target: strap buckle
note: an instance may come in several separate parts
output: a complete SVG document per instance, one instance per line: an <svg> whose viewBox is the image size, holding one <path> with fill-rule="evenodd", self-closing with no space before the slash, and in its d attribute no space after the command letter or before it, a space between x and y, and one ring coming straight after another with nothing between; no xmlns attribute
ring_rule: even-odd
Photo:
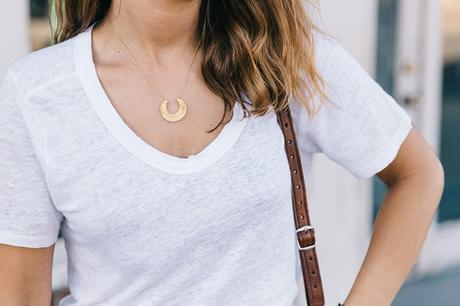
<svg viewBox="0 0 460 306"><path fill-rule="evenodd" d="M303 231L306 232L309 230L314 230L314 226L310 225L304 225L306 226L302 226L296 229L296 234ZM297 243L299 251L300 250L310 250L316 247L316 243L303 247L300 244L299 239L297 239ZM311 236L314 237L314 235Z"/></svg>

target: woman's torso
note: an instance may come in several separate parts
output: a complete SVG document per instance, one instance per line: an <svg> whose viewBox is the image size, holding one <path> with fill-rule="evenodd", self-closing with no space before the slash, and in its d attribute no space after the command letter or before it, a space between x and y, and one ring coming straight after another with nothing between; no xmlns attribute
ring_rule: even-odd
<svg viewBox="0 0 460 306"><path fill-rule="evenodd" d="M137 136L123 121L110 102L99 81L92 61L89 30L74 38L36 53L25 60L24 67L40 68L54 63L46 75L28 72L22 80L23 89L27 91L28 105L46 145L46 153L42 162L51 198L62 217L61 229L68 256L68 280L71 294L62 301L61 305L218 305L294 305L297 294L298 256L292 207L290 173L284 149L283 137L274 112L262 117L242 118L242 108L236 104L233 118L204 150L188 158L179 158L159 151ZM306 174L311 162L311 155L306 153L302 157Z"/></svg>

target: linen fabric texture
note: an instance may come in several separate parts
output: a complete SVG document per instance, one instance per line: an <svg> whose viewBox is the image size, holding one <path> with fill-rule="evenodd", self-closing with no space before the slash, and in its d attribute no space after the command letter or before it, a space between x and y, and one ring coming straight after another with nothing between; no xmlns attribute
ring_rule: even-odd
<svg viewBox="0 0 460 306"><path fill-rule="evenodd" d="M61 301L60 306L116 305L202 305L297 305L298 281L301 277L292 207L290 174L282 134L273 111L262 117L242 118L242 108L236 103L233 118L204 150L187 158L171 156L149 145L136 135L116 112L99 81L92 58L91 29L63 42L29 54L10 66L0 86L0 243L31 248L47 247L55 243L61 230L68 258L68 283L71 293ZM306 179L308 180L313 154L323 153L359 178L369 178L387 166L394 158L412 126L410 116L364 70L335 40L320 34L315 34L316 64L326 84L329 101L314 118L308 117L306 110L293 98L290 105Z"/></svg>

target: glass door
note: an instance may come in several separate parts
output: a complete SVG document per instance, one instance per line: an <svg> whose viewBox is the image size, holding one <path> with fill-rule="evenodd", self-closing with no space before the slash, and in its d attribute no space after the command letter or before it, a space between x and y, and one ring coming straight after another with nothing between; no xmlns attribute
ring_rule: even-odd
<svg viewBox="0 0 460 306"><path fill-rule="evenodd" d="M443 28L444 36L443 69L442 108L440 156L445 168L446 181L445 188L440 207L438 217L438 222L458 222L460 219L460 1L456 0L446 0L444 4L444 24Z"/></svg>
<svg viewBox="0 0 460 306"><path fill-rule="evenodd" d="M460 154L460 2L456 0L443 0L438 2L440 6L441 26L439 27L440 39L439 44L441 48L439 66L441 83L439 97L439 118L438 145L439 155L445 170L445 188L439 208L418 263L418 272L423 273L434 273L460 267ZM430 50L436 48L436 43L428 46L426 52L431 52Z"/></svg>
<svg viewBox="0 0 460 306"><path fill-rule="evenodd" d="M377 79L383 88L395 97L411 116L415 125L437 152L444 166L446 175L445 191L422 251L410 276L414 278L432 273L445 271L451 267L460 267L460 243L454 243L460 241L460 0L379 0L379 29L377 63ZM385 186L376 178L374 182L374 218L380 203L386 190Z"/></svg>

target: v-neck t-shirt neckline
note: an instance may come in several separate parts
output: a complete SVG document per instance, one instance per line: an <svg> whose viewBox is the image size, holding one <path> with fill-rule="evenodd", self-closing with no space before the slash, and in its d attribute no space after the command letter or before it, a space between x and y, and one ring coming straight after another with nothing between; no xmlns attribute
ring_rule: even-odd
<svg viewBox="0 0 460 306"><path fill-rule="evenodd" d="M136 134L126 123L117 111L111 102L104 89L98 76L93 58L92 41L92 31L94 24L76 37L74 47L74 59L77 74L92 106L100 119L109 131L117 140L122 145L132 154L148 164L162 171L174 174L189 174L200 170L215 163L230 151L242 133L249 119L248 117L243 118L243 109L239 103L235 103L232 119L225 125L217 136L202 150L198 153L185 158L177 157L163 152L149 144Z"/></svg>

